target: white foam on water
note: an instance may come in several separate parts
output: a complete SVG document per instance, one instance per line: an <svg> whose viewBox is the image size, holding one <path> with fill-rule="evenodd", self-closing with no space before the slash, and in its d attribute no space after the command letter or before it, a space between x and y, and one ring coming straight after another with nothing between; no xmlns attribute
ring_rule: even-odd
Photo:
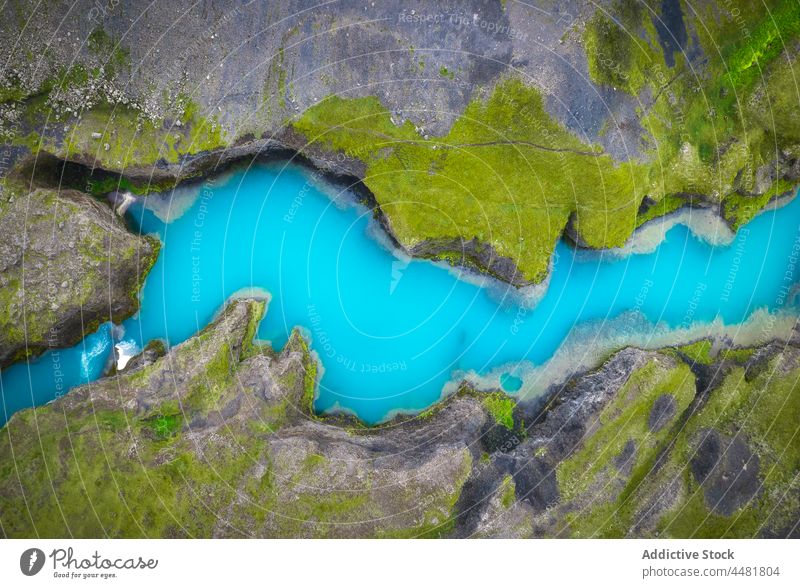
<svg viewBox="0 0 800 588"><path fill-rule="evenodd" d="M81 376L85 379L94 380L90 373L90 367L95 359L106 354L109 349L110 340L105 337L98 337L95 341L92 347L81 354Z"/></svg>
<svg viewBox="0 0 800 588"><path fill-rule="evenodd" d="M139 348L134 341L121 341L114 345L116 364L116 370L123 370L131 359L140 352Z"/></svg>

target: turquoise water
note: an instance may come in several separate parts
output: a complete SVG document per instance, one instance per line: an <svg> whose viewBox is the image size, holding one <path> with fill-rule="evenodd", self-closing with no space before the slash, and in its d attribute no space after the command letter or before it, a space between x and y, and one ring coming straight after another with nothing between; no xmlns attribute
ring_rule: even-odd
<svg viewBox="0 0 800 588"><path fill-rule="evenodd" d="M165 246L142 291L140 314L124 322L116 339L138 348L158 337L174 346L203 328L234 293L248 287L268 290L272 298L257 335L281 348L294 326L304 327L324 366L316 409L347 409L373 424L400 410L421 410L436 401L456 372L508 374L502 384L509 392L524 386L524 376L513 369L521 362L538 366L550 359L573 328L591 321L607 321L635 309L650 321L677 328L719 318L726 324L740 324L759 308L775 310L789 305L789 292L797 280L796 260L800 235L800 199L755 217L730 246L710 246L681 225L674 226L654 252L626 256L575 251L563 243L557 244L549 288L533 309L520 306L513 291L482 287L437 264L399 258L376 240L369 212L352 204L348 193L335 198L315 187L310 172L292 166L262 165L202 184L192 206L171 223L163 223L152 211L137 203L128 213L131 222L145 233L157 233ZM56 397L51 351L29 365L17 364L1 374L5 415ZM64 388L98 378L112 348L112 330L106 327L75 348L60 351Z"/></svg>
<svg viewBox="0 0 800 588"><path fill-rule="evenodd" d="M518 392L522 387L523 383L522 379L509 373L505 373L500 375L500 385L502 389L506 392L511 393Z"/></svg>

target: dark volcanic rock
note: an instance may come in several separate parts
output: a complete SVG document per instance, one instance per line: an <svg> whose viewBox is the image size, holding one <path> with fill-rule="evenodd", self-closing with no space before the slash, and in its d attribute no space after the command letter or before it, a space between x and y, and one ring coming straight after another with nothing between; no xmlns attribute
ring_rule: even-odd
<svg viewBox="0 0 800 588"><path fill-rule="evenodd" d="M625 475L630 475L631 470L636 452L636 443L630 438L626 443L619 455L613 458L613 463L619 472Z"/></svg>
<svg viewBox="0 0 800 588"><path fill-rule="evenodd" d="M658 432L672 420L676 413L676 402L674 396L667 394L662 394L654 402L648 418L648 425L651 432Z"/></svg>
<svg viewBox="0 0 800 588"><path fill-rule="evenodd" d="M702 485L706 503L713 512L728 517L745 505L755 497L760 488L759 469L760 459L751 450L743 438L739 435L728 437L711 428L700 432L695 455L690 462L692 473L696 481Z"/></svg>

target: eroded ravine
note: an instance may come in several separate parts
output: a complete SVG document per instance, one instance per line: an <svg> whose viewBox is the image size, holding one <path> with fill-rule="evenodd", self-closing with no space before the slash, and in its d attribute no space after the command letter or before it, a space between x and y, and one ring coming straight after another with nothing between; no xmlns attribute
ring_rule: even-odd
<svg viewBox="0 0 800 588"><path fill-rule="evenodd" d="M314 179L314 175L294 166L274 164L235 171L176 194L171 201L134 206L128 214L143 233L157 233L165 246L142 291L141 312L117 330L105 328L72 350L59 352L63 361L73 361L68 387L100 376L116 342L130 354L156 338L176 345L204 327L232 295L245 289L267 291L271 296L270 309L257 334L281 348L296 325L304 328L323 367L316 410L347 409L372 424L400 411L420 411L438 400L452 382L468 377L480 387L498 387L506 373L522 380L521 393L530 395L545 389L549 381L541 370L568 345L572 370L591 364L583 340L606 352L631 344L648 347L686 342L709 334L725 334L751 344L774 336L766 329L794 312L792 289L797 279L791 248L797 237L798 200L763 214L744 227L731 245L712 247L681 225L672 227L655 250L622 255L618 252L580 252L561 242L557 248L547 291L533 309L521 304L517 291L487 280L482 286L433 263L399 257L375 241L369 212L354 205L352 197ZM4 394L8 413L53 399L51 358L43 357L27 366L17 365L3 373ZM162 222L152 210L170 211L170 223ZM599 331L606 331L604 346L598 344Z"/></svg>

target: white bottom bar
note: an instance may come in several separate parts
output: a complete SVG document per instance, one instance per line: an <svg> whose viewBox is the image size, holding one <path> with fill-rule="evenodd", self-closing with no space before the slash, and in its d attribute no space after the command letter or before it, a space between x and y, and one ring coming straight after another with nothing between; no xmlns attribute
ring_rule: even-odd
<svg viewBox="0 0 800 588"><path fill-rule="evenodd" d="M347 540L0 540L0 576L3 586L69 585L158 586L195 581L201 586L244 584L265 586L405 586L416 584L423 586L503 586L572 585L576 582L590 582L604 586L800 586L798 551L800 543L790 540L539 540L517 541L495 540L383 541ZM22 569L30 571L41 568L35 575L27 576Z"/></svg>

